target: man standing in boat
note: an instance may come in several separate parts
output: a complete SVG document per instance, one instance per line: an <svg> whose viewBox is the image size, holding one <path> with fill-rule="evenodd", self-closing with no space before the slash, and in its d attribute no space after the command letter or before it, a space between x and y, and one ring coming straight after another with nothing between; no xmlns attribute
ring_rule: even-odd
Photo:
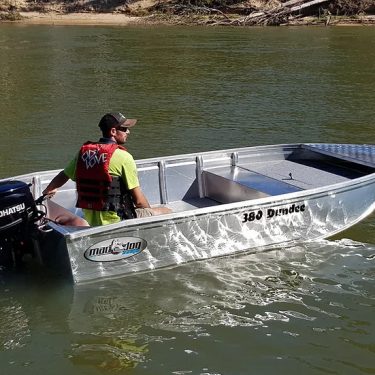
<svg viewBox="0 0 375 375"><path fill-rule="evenodd" d="M54 195L59 187L63 185L70 179L76 182L78 197L76 206L83 209L85 220L92 226L104 225L118 222L127 219L145 217L170 213L170 209L166 207L158 207L152 208L142 191L139 183L136 165L132 155L121 145L125 143L130 133L129 129L136 124L137 119L128 119L120 113L106 113L98 123L103 135L98 142L87 142L83 145L75 158L56 176L52 180L43 192L44 195Z"/></svg>

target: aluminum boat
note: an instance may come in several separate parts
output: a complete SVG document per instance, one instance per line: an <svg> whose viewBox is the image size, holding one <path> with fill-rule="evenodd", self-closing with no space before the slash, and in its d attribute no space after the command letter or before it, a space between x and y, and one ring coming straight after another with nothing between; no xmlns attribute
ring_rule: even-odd
<svg viewBox="0 0 375 375"><path fill-rule="evenodd" d="M0 243L4 259L17 259L23 252L21 244L29 241L33 246L31 256L47 267L67 271L75 283L94 281L98 279L119 277L128 273L147 271L191 261L251 251L262 251L330 237L354 225L372 213L375 208L375 146L346 144L288 144L240 148L140 160L136 162L142 189L152 206L167 205L174 213L159 216L132 219L100 227L76 227L59 225L55 219L60 215L82 216L81 210L76 208L76 188L72 180L62 187L51 200L36 200L58 171L44 171L0 180ZM26 184L37 207L29 209L26 203L12 199L16 190L24 187L19 184ZM26 229L21 227L24 218L28 224ZM12 253L8 258L4 251Z"/></svg>

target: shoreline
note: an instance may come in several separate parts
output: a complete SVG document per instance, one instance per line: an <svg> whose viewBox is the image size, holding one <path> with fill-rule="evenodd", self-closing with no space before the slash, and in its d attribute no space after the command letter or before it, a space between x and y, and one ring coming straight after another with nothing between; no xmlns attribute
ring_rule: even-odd
<svg viewBox="0 0 375 375"><path fill-rule="evenodd" d="M1 23L25 25L41 25L82 26L86 25L91 26L130 26L137 25L141 26L154 25L179 25L192 26L196 25L205 26L200 23L190 22L178 17L166 18L153 15L141 16L133 16L122 13L106 13L88 12L64 13L51 11L47 12L39 12L32 11L28 12L18 12L22 19L12 20L4 20L0 22ZM331 16L328 25L326 18L308 17L281 26L375 26L375 15L365 15L367 16L349 17ZM235 27L242 27L240 26L232 26Z"/></svg>
<svg viewBox="0 0 375 375"><path fill-rule="evenodd" d="M93 13L89 12L69 13L47 12L46 13L36 12L20 12L22 19L9 22L13 23L39 25L60 25L65 26L74 25L79 26L79 25L102 26L100 25L109 26L119 26L142 25L150 24L147 19L150 17L139 17L131 16L120 13Z"/></svg>

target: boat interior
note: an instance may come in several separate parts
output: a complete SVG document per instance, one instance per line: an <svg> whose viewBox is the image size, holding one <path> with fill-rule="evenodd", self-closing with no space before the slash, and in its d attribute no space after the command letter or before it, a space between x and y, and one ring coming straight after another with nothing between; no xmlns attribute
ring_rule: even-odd
<svg viewBox="0 0 375 375"><path fill-rule="evenodd" d="M178 156L159 159L146 159L137 162L139 176L141 187L152 206L166 205L176 213L199 208L262 198L311 189L342 182L375 172L374 162L367 160L366 156L356 155L356 150L328 150L312 145L287 145L285 146L265 146ZM76 196L75 184L70 181L60 189L52 201L47 201L48 215L51 219L62 214L82 216L80 209L75 208ZM47 176L39 182L41 192L53 176Z"/></svg>

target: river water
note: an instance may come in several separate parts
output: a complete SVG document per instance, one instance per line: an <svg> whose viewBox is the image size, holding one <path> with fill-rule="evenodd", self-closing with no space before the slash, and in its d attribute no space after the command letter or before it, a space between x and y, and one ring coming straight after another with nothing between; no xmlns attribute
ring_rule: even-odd
<svg viewBox="0 0 375 375"><path fill-rule="evenodd" d="M0 24L1 139L0 156L0 178L34 171L63 168L84 140L95 140L99 135L97 123L104 112L115 110L140 120L131 133L128 146L135 159L252 145L299 142L374 143L375 51L375 27L331 28L261 28L95 27L21 26ZM374 215L353 228L328 241L263 253L209 260L144 274L82 286L75 286L37 269L11 275L0 270L0 374L170 374L231 375L254 374L375 374L374 348L375 254Z"/></svg>

